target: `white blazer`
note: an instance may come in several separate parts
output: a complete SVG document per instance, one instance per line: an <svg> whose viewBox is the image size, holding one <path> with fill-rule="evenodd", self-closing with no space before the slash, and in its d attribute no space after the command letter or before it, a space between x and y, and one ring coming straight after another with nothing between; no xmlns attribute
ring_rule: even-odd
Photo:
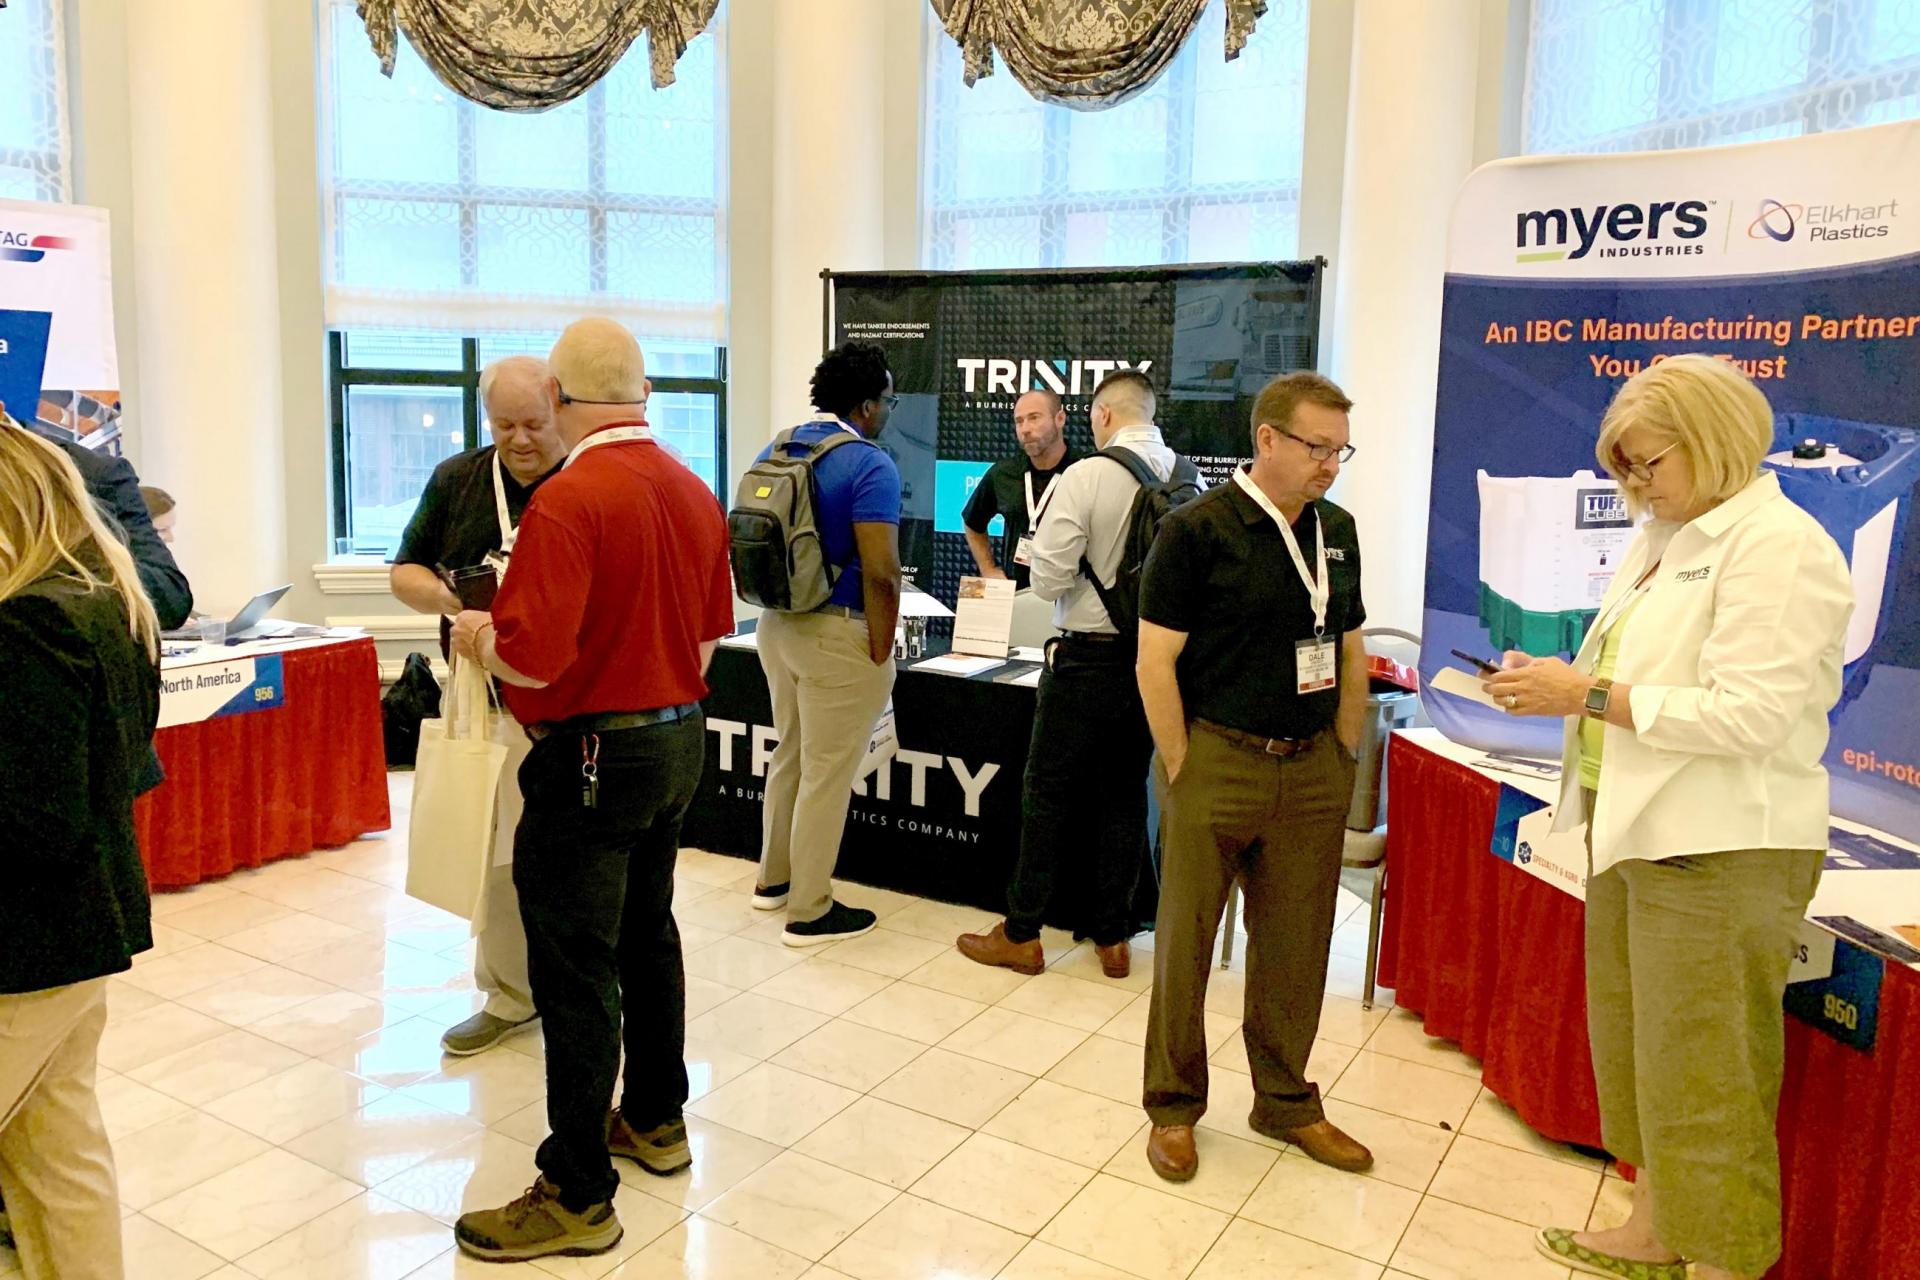
<svg viewBox="0 0 1920 1280"><path fill-rule="evenodd" d="M1854 594L1844 555L1818 522L1782 494L1776 475L1765 471L1733 498L1687 524L1650 522L1631 545L1601 605L1600 620L1629 593L1656 559L1661 567L1622 635L1614 680L1627 685L1634 730L1606 724L1600 789L1591 825L1593 874L1623 861L1756 848L1823 849L1829 844L1829 784L1821 760L1829 738L1828 713L1839 698L1844 643ZM1567 722L1563 751L1563 790L1554 829L1573 830L1588 818L1578 777L1578 716ZM1591 673L1601 646L1601 628L1595 626L1575 659L1576 669Z"/></svg>

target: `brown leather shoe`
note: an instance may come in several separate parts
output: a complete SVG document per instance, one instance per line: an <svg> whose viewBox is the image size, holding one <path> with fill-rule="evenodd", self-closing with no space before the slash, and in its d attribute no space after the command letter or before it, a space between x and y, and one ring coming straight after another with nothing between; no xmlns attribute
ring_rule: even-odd
<svg viewBox="0 0 1920 1280"><path fill-rule="evenodd" d="M1126 979L1130 973L1131 957L1130 942L1126 939L1110 946L1096 944L1095 948L1104 975L1111 979Z"/></svg>
<svg viewBox="0 0 1920 1280"><path fill-rule="evenodd" d="M1148 1161L1155 1173L1164 1180L1175 1182L1187 1182L1197 1173L1198 1159L1193 1126L1155 1126L1151 1129L1147 1146Z"/></svg>
<svg viewBox="0 0 1920 1280"><path fill-rule="evenodd" d="M1043 946L1037 938L1023 943L1012 941L1006 935L1003 920L984 933L961 935L955 943L961 954L979 964L1006 968L1025 975L1040 975L1045 969Z"/></svg>
<svg viewBox="0 0 1920 1280"><path fill-rule="evenodd" d="M1374 1159L1370 1150L1325 1119L1314 1124L1290 1130L1281 1135L1285 1141L1292 1143L1317 1162L1345 1172L1362 1173L1373 1167Z"/></svg>

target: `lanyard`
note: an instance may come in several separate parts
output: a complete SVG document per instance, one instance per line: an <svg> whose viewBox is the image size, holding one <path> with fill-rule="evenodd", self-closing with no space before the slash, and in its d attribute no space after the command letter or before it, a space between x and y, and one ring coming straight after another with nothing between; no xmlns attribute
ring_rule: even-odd
<svg viewBox="0 0 1920 1280"><path fill-rule="evenodd" d="M1316 517L1316 563L1318 580L1310 573L1303 554L1291 527L1281 511L1251 480L1244 469L1236 469L1233 475L1234 482L1258 504L1276 523L1298 574L1308 593L1313 610L1316 639L1324 634L1330 591L1330 582L1324 536L1324 521Z"/></svg>
<svg viewBox="0 0 1920 1280"><path fill-rule="evenodd" d="M583 454L591 449L605 445L632 442L652 441L653 437L648 426L644 421L621 424L597 431L583 439L572 448L563 464L563 468L570 466Z"/></svg>
<svg viewBox="0 0 1920 1280"><path fill-rule="evenodd" d="M850 434L858 437L862 434L854 427L836 415L822 412L814 415L810 420L811 422L833 424Z"/></svg>
<svg viewBox="0 0 1920 1280"><path fill-rule="evenodd" d="M1032 485L1033 471L1029 468L1023 475L1028 526L1030 532L1036 527L1040 508L1046 499L1059 476L1058 470L1051 475L1037 500Z"/></svg>
<svg viewBox="0 0 1920 1280"><path fill-rule="evenodd" d="M503 469L497 448L492 458L492 471L496 511L500 534L502 553L510 555L517 538L517 529L511 520L504 485Z"/></svg>

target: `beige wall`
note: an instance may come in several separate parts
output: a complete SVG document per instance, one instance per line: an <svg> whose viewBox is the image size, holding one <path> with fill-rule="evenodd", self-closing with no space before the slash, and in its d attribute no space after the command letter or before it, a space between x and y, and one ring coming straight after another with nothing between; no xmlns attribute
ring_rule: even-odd
<svg viewBox="0 0 1920 1280"><path fill-rule="evenodd" d="M818 270L918 266L920 198L920 116L925 40L935 37L922 0L832 0L849 12L883 24L871 72L880 82L859 95L869 109L854 120L824 101L846 68L823 69L780 41L779 9L799 0L728 0L727 63L729 114L729 473L736 476L805 395L803 354L819 350ZM141 300L155 313L167 300L141 297L132 238L139 198L133 174L169 171L149 157L135 164L127 39L130 5L246 4L265 11L272 99L258 104L269 123L279 306L280 414L260 429L275 431L284 483L284 576L295 585L283 613L307 620L363 623L374 630L389 661L431 644L433 621L407 613L386 594L380 565L330 565L330 413L325 376L316 120L316 11L310 0L66 0L74 91L76 200L108 208L114 219L116 327L136 465L163 456L141 434L143 367L137 320ZM1327 256L1338 273L1354 6L1396 0L1313 0L1300 252ZM814 176L879 204L856 219L872 249L837 241L830 261L811 260L809 241L789 235L781 220L794 214L776 204L776 137L807 146L827 118L859 144L818 149L820 163L843 167L853 155L865 166L856 173ZM1481 161L1508 150L1517 136L1517 44L1524 44L1524 0L1481 0L1474 158ZM776 290L792 302L785 316L775 310ZM802 58L802 68L783 67L782 58ZM173 141L191 155L194 138ZM789 353L778 376L775 352Z"/></svg>

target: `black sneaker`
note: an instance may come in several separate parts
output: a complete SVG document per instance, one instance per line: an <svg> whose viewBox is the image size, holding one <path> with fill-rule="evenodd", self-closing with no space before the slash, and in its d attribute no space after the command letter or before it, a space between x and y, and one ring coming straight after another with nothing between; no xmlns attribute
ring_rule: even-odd
<svg viewBox="0 0 1920 1280"><path fill-rule="evenodd" d="M816 920L796 923L790 921L784 932L784 944L790 947L806 947L858 937L871 931L876 925L877 917L873 911L850 907L834 901L827 912Z"/></svg>
<svg viewBox="0 0 1920 1280"><path fill-rule="evenodd" d="M777 885L762 887L756 884L752 896L751 904L754 909L765 911L777 910L785 906L789 898L790 882L783 882Z"/></svg>

